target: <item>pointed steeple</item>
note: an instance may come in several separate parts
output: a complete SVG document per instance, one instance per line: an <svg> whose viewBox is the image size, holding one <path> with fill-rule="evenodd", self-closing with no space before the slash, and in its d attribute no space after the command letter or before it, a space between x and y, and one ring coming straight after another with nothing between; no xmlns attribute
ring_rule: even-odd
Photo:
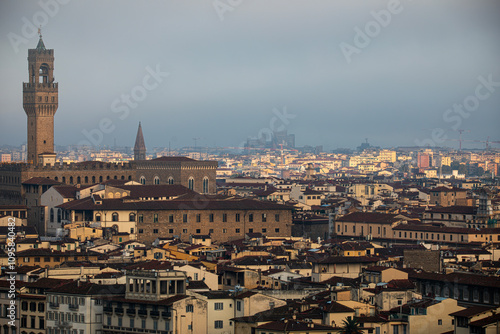
<svg viewBox="0 0 500 334"><path fill-rule="evenodd" d="M144 139L142 129L141 123L139 121L139 125L136 138L134 149L134 160L146 160L146 148Z"/></svg>
<svg viewBox="0 0 500 334"><path fill-rule="evenodd" d="M39 40L38 44L36 48L36 50L40 52L41 51L45 51L46 49L44 43L42 39L41 28L39 28L38 31L39 36Z"/></svg>

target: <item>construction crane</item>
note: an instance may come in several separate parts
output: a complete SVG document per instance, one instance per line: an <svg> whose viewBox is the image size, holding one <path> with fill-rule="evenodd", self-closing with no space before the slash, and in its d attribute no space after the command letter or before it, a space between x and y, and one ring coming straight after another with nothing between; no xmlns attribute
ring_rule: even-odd
<svg viewBox="0 0 500 334"><path fill-rule="evenodd" d="M470 130L459 129L457 130L459 133L459 151L463 150L462 149L462 133L466 132L470 132Z"/></svg>
<svg viewBox="0 0 500 334"><path fill-rule="evenodd" d="M487 152L490 148L490 145L491 143L500 144L500 141L490 141L490 137L488 136L486 141L478 140L473 140L473 142L476 142L485 143L485 149Z"/></svg>

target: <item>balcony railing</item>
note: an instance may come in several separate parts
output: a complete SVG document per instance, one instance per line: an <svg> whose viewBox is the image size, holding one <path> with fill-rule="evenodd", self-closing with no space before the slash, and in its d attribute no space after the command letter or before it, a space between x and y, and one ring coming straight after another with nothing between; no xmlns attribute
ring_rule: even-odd
<svg viewBox="0 0 500 334"><path fill-rule="evenodd" d="M165 318L171 318L171 312L169 311L164 311L162 312L161 313L162 317Z"/></svg>
<svg viewBox="0 0 500 334"><path fill-rule="evenodd" d="M146 316L146 318L148 313L147 310L140 310L142 309L138 310L138 315L140 316L144 316L142 317Z"/></svg>
<svg viewBox="0 0 500 334"><path fill-rule="evenodd" d="M78 310L79 306L78 304L70 304L68 305L69 309L76 310Z"/></svg>
<svg viewBox="0 0 500 334"><path fill-rule="evenodd" d="M126 311L127 315L131 316L135 316L136 314L136 310L134 309L128 308Z"/></svg>
<svg viewBox="0 0 500 334"><path fill-rule="evenodd" d="M106 313L111 314L113 312L113 308L110 306L104 306L103 308L103 312Z"/></svg>
<svg viewBox="0 0 500 334"><path fill-rule="evenodd" d="M116 309L115 307L115 313L118 314L122 314L123 316L124 310L122 307L117 307Z"/></svg>
<svg viewBox="0 0 500 334"><path fill-rule="evenodd" d="M71 325L71 323L66 321L56 321L55 324L57 327L70 327Z"/></svg>
<svg viewBox="0 0 500 334"><path fill-rule="evenodd" d="M59 303L53 302L49 302L49 307L52 308L59 308Z"/></svg>
<svg viewBox="0 0 500 334"><path fill-rule="evenodd" d="M151 310L150 312L150 316L153 317L154 317L158 318L159 316L159 314L160 312L156 310Z"/></svg>

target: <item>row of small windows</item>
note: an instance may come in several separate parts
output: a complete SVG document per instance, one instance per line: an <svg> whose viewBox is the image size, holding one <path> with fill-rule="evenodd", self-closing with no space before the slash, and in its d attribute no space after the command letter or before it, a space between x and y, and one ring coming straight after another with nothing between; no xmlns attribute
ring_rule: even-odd
<svg viewBox="0 0 500 334"><path fill-rule="evenodd" d="M82 184L82 179L83 181L83 184L88 184L90 179L92 183L96 183L98 179L98 182L103 182L105 177L101 176L100 175L97 179L96 176L93 176L90 178L86 175L83 179L79 175L75 178L71 176L67 179L64 175L61 179L61 182L65 184L68 179L69 184L74 184L75 179L77 184ZM132 181L132 176L129 175L127 178L123 175L119 179L123 180L127 179L128 181ZM114 175L112 179L117 180L118 179L118 175ZM56 176L54 179L55 181L59 181L59 177ZM107 175L109 176L106 176L106 180L110 180L111 176Z"/></svg>
<svg viewBox="0 0 500 334"><path fill-rule="evenodd" d="M38 317L39 323L37 327L36 322L36 318L38 318L34 316L30 316L29 328L36 329L45 329L45 318L43 317ZM26 315L22 315L20 319L20 327L23 328L28 328L28 318ZM22 334L26 334L28 333L24 331L20 333ZM30 332L30 334L35 334L32 332Z"/></svg>
<svg viewBox="0 0 500 334"><path fill-rule="evenodd" d="M321 199L321 196L306 196L308 200L313 199ZM299 198L300 199L304 199L304 196L300 195Z"/></svg>
<svg viewBox="0 0 500 334"><path fill-rule="evenodd" d="M439 240L446 241L446 234L433 233L429 234L429 233L425 233L425 239L429 240L429 235L431 240L435 240L433 239ZM424 234L423 232L415 232L415 239L419 239L418 233L419 234L420 233L420 239L424 239ZM404 234L400 231L398 234L399 238L407 238L408 236L407 232L404 232ZM449 237L448 241L454 241L453 234L449 234ZM413 238L413 233L409 231L409 239ZM460 234L460 241L464 241L464 236ZM488 240L492 241L493 238L491 234ZM500 241L500 235L497 236L497 241ZM486 239L488 239L488 238L486 235ZM478 235L475 236L478 237ZM483 237L483 235L480 236ZM458 235L457 238L458 240Z"/></svg>
<svg viewBox="0 0 500 334"><path fill-rule="evenodd" d="M447 220L456 219L460 219L459 216L460 215L454 215L453 218L451 214L437 214L431 213L430 216L431 219L449 219ZM466 220L467 218L467 216L466 215L462 215L462 220ZM435 215L437 216L434 216Z"/></svg>
<svg viewBox="0 0 500 334"><path fill-rule="evenodd" d="M26 101L30 100L31 97L29 96L25 96L24 100ZM45 102L49 102L49 97L47 96L45 96ZM55 98L53 95L51 98L51 102L55 102ZM42 96L39 96L38 99L39 102L42 102Z"/></svg>
<svg viewBox="0 0 500 334"><path fill-rule="evenodd" d="M73 261L78 261L80 257L76 256L72 257L70 256L66 256L64 257L43 257L43 262L46 264L52 262L61 262L75 260ZM35 264L40 263L42 258L40 257L34 257L33 259ZM24 263L30 263L30 257L24 257L23 260ZM68 250L72 249L71 248L68 244ZM57 250L60 250L59 246ZM33 248L38 248L36 247L35 247Z"/></svg>
<svg viewBox="0 0 500 334"><path fill-rule="evenodd" d="M51 295L47 297L50 304L51 303L56 305L63 304L76 305L80 305L84 306L85 304L85 298L79 297L57 296L59 295Z"/></svg>
<svg viewBox="0 0 500 334"><path fill-rule="evenodd" d="M82 329L78 330L76 329L61 329L57 328L47 327L46 333L49 334L85 334L85 331ZM30 334L32 334L31 332Z"/></svg>
<svg viewBox="0 0 500 334"><path fill-rule="evenodd" d="M429 283L425 284L422 284L422 289L425 294L429 293L433 293L437 296L442 296L446 298L452 298L460 300L479 302L491 304L492 303L498 305L500 302L500 295L497 291L493 293L487 289L470 288L466 286L462 287L450 287L446 286L442 287L438 285L431 285ZM456 327L467 327L467 323L459 322Z"/></svg>
<svg viewBox="0 0 500 334"><path fill-rule="evenodd" d="M155 176L153 180L153 184L158 185L160 184L160 180L159 176ZM143 176L140 176L139 182L144 185L146 184L146 177L142 175ZM167 183L171 185L175 184L174 183L174 179L173 177L169 177Z"/></svg>
<svg viewBox="0 0 500 334"><path fill-rule="evenodd" d="M413 232L403 232L399 231L398 233L394 232L394 237L398 236L400 238L406 238L413 239ZM442 234L436 233L436 240L446 241L446 235ZM425 239L429 240L430 235L430 240L434 240L435 238L434 232L430 234L425 232ZM419 233L420 233L420 239L424 240L424 234L423 232L414 232L415 239L419 239ZM453 235L450 233L448 241L454 241ZM352 232L356 234L356 227L354 224L352 227ZM341 226L337 224L337 232L341 232ZM344 227L344 232L348 233L348 227L346 224ZM464 241L464 237L462 234L460 237L460 241ZM383 235L386 235L386 229L384 226L383 231ZM369 234L373 233L372 232L372 228L370 225L369 230ZM381 230L378 226L378 234L380 235ZM361 234L364 233L362 225L361 227ZM498 238L500 242L500 235ZM456 241L458 241L458 235Z"/></svg>
<svg viewBox="0 0 500 334"><path fill-rule="evenodd" d="M341 232L341 224L337 225L337 232ZM344 232L348 233L348 226L346 225L344 225ZM354 224L352 227L352 232L355 233L356 233L356 227ZM361 233L363 236L364 232L364 226L361 226ZM369 226L369 234L372 234L372 226ZM384 227L383 230L383 234L385 237L386 233L386 227ZM378 231L379 236L381 233L381 229L379 226L377 231Z"/></svg>
<svg viewBox="0 0 500 334"><path fill-rule="evenodd" d="M208 193L209 191L209 178L205 177L202 182L202 193ZM195 181L193 177L188 178L188 187L190 190L194 190L195 185ZM153 180L154 185L160 184L160 178L156 175ZM140 179L140 183L142 184L146 184L146 177L141 175ZM173 177L169 177L168 180L168 184L174 184L174 180Z"/></svg>
<svg viewBox="0 0 500 334"><path fill-rule="evenodd" d="M228 233L228 228L224 228L220 230L223 234ZM195 229L195 234L202 234L201 229ZM171 228L172 229L168 229L168 233L173 235L175 230ZM241 233L241 229L236 227L235 232L237 234ZM264 233L268 233L268 229L266 228L262 228L261 232ZM153 234L157 234L159 233L159 229L153 229ZM182 234L186 234L188 233L188 229L182 229ZM249 227L248 232L249 233L254 233L254 229ZM278 233L280 232L280 228L275 228L273 232ZM214 229L209 229L207 233L212 234L214 233ZM144 234L144 229L139 229L139 234Z"/></svg>
<svg viewBox="0 0 500 334"><path fill-rule="evenodd" d="M7 183L16 184L20 183L20 178L16 176L0 176L0 183Z"/></svg>
<svg viewBox="0 0 500 334"><path fill-rule="evenodd" d="M35 100L36 96L32 95L25 95L24 97L24 101L27 102L35 102ZM52 101L50 102L56 102L56 97L54 96L52 96L50 100ZM38 96L38 102L42 102L42 96ZM49 96L45 96L45 102L49 102Z"/></svg>
<svg viewBox="0 0 500 334"><path fill-rule="evenodd" d="M402 233L400 230L398 233L399 238L408 238L409 234L409 238L413 238L413 233L411 232L406 232ZM436 233L436 240L441 240L446 241L446 234L440 234ZM414 233L415 239L419 239L419 233L420 233L420 239L424 239L424 232L416 232ZM434 241L434 233L430 233L430 239ZM451 233L449 236L449 241L453 241L453 236ZM429 239L429 233L425 233L425 239ZM461 235L461 241L464 241L464 237L465 236ZM396 233L395 231L395 235L396 237Z"/></svg>
<svg viewBox="0 0 500 334"><path fill-rule="evenodd" d="M115 222L119 222L119 215L116 211L111 214L111 221ZM130 222L136 221L136 213L130 213L128 218ZM237 212L234 216L234 222L241 222L241 214ZM168 223L175 223L175 217L172 213L168 217ZM215 214L208 214L208 218L209 222L215 222ZM99 212L95 216L95 221L99 223L102 219L102 216ZM159 216L156 212L153 216L153 222L158 224L159 220ZM222 222L228 222L228 214L223 212L222 217ZM143 214L138 214L138 223L144 223L144 218ZM188 221L188 214L182 214L182 222L187 223ZM253 222L255 221L253 212L248 215L248 221ZM261 214L261 222L267 222L267 214ZM195 218L197 223L201 222L201 214L196 214ZM276 223L280 221L280 214L275 214L274 218ZM51 222L53 222L54 216L53 208L50 212L51 218ZM61 213L58 209L58 222L62 221L61 220Z"/></svg>
<svg viewBox="0 0 500 334"><path fill-rule="evenodd" d="M21 304L21 307L22 311L28 311L28 307L30 312L36 312L38 309L38 312L45 312L45 303L43 302L35 303L37 302L32 302L28 303L27 301L23 301Z"/></svg>
<svg viewBox="0 0 500 334"><path fill-rule="evenodd" d="M241 214L237 212L234 216L234 222L241 222ZM255 222L255 217L253 213L249 213L248 216L248 222ZM222 222L228 222L228 213L223 213L221 217ZM208 222L215 222L215 215L212 213L208 215ZM175 217L172 213L168 217L168 223L175 223ZM261 222L268 222L267 214L265 213L261 215ZM188 220L188 214L182 214L182 222L187 224ZM159 217L156 212L153 216L153 223L159 223ZM139 214L138 219L139 224L144 222L144 218L142 214ZM201 222L201 214L196 214L195 218L197 223ZM275 214L274 218L275 222L280 222L280 214Z"/></svg>
<svg viewBox="0 0 500 334"><path fill-rule="evenodd" d="M111 221L116 222L120 221L119 220L119 215L117 212L113 212L111 215ZM135 222L136 218L136 217L135 213L130 213L128 218L130 222ZM100 213L97 213L95 216L95 220L96 222L100 222L102 219L102 217ZM142 216L141 214L140 216Z"/></svg>
<svg viewBox="0 0 500 334"><path fill-rule="evenodd" d="M129 323L128 323L130 328L134 328L136 327L135 322L135 318L130 317L132 318L129 318ZM152 326L153 324L152 329L156 331L158 330L158 321L153 319ZM118 317L117 322L118 327L123 327L123 317ZM141 319L141 329L146 329L147 327L146 328L147 323L145 319ZM166 331L170 331L170 322L166 320L165 325L165 329ZM109 315L107 318L107 323L106 321L107 326L111 326L112 324L112 319ZM192 329L192 325L188 325L188 329Z"/></svg>
<svg viewBox="0 0 500 334"><path fill-rule="evenodd" d="M72 313L54 312L47 312L47 319L50 320L65 322L84 323L85 323L85 315L83 314Z"/></svg>

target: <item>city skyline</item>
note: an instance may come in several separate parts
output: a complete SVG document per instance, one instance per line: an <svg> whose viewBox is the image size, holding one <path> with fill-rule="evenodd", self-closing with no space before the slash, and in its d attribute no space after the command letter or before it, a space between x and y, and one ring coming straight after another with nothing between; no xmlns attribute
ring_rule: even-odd
<svg viewBox="0 0 500 334"><path fill-rule="evenodd" d="M114 16L116 3L54 1L2 4L1 70L4 75L0 83L3 93L0 112L0 143L17 146L26 141L26 116L22 108L22 83L28 80L26 58L28 49L34 49L38 41L35 23L41 22L44 44L55 53L54 80L60 84L59 110L55 117L55 145L73 145L86 141L106 145L133 146L138 123L142 122L147 147L220 146L241 146L247 139L264 135L274 129L285 129L296 135L296 145L323 145L326 150L342 147L355 148L368 137L371 144L382 147L428 145L458 147L459 129L464 129L463 140L498 140L500 93L499 41L495 38L498 31L498 5L492 0L482 6L465 2L445 2L438 4L378 1L370 4L339 2L332 4L309 3L305 5L295 2L289 7L282 1L249 3L216 1L197 5L169 2L146 5L122 1L118 18ZM104 132L99 129L104 119L108 126ZM426 20L422 31L415 28ZM467 148L477 143L467 142ZM478 142L476 148L485 147Z"/></svg>

